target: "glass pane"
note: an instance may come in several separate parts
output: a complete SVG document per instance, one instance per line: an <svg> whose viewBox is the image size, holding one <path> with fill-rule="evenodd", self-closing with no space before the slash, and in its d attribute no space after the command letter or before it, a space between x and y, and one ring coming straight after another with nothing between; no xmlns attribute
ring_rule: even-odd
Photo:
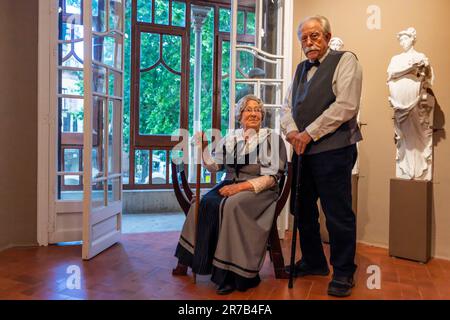
<svg viewBox="0 0 450 320"><path fill-rule="evenodd" d="M227 41L222 41L222 54L221 77L221 132L222 136L225 136L229 125L229 79L228 74L230 65L229 63L230 47L230 43Z"/></svg>
<svg viewBox="0 0 450 320"><path fill-rule="evenodd" d="M106 16L107 16L105 8L106 2L109 0L104 1L100 0L92 0L92 30L95 32L102 32L106 31Z"/></svg>
<svg viewBox="0 0 450 320"><path fill-rule="evenodd" d="M179 128L180 110L181 77L168 71L165 67L160 64L155 68L150 71L141 73L140 78L140 92L139 115L139 133L145 135L156 135L160 134L169 135Z"/></svg>
<svg viewBox="0 0 450 320"><path fill-rule="evenodd" d="M237 18L237 33L240 34L244 34L245 24L244 19L245 21L245 13L242 11L238 11Z"/></svg>
<svg viewBox="0 0 450 320"><path fill-rule="evenodd" d="M93 96L93 121L92 144L92 178L104 176L105 147L105 139L103 129L105 124L104 122L105 108L107 107L104 99Z"/></svg>
<svg viewBox="0 0 450 320"><path fill-rule="evenodd" d="M80 149L64 149L64 154L63 152L64 160L63 158L64 164L64 169L62 169L66 172L79 172L80 170ZM76 175L65 175L64 178L64 184L67 185L80 185L81 177L82 176Z"/></svg>
<svg viewBox="0 0 450 320"><path fill-rule="evenodd" d="M101 157L101 153L99 151L99 147L93 147L92 150L92 158L92 178L97 178L101 176L102 176L102 174L100 164L102 163L102 159L98 157Z"/></svg>
<svg viewBox="0 0 450 320"><path fill-rule="evenodd" d="M120 178L118 178L114 179L108 180L108 204L110 204L112 202L121 200L121 195Z"/></svg>
<svg viewBox="0 0 450 320"><path fill-rule="evenodd" d="M68 191L64 190L63 192L62 190L58 196L58 200L77 200L82 201L83 199L83 192L82 190L78 190L74 191L70 190ZM78 188L82 188L81 186ZM61 179L63 178L61 177L60 177Z"/></svg>
<svg viewBox="0 0 450 320"><path fill-rule="evenodd" d="M109 74L109 81L108 91L110 96L121 97L123 93L122 92L122 78L121 74L116 72L110 69Z"/></svg>
<svg viewBox="0 0 450 320"><path fill-rule="evenodd" d="M129 173L130 175L129 166L129 149L125 150L125 146L124 149L122 153L122 178L123 184L129 184Z"/></svg>
<svg viewBox="0 0 450 320"><path fill-rule="evenodd" d="M166 150L153 150L152 153L152 184L165 184L166 182Z"/></svg>
<svg viewBox="0 0 450 320"><path fill-rule="evenodd" d="M123 39L119 34L115 34L112 36L108 36L104 37L96 36L93 37L93 58L94 60L119 69L122 67L122 43Z"/></svg>
<svg viewBox="0 0 450 320"><path fill-rule="evenodd" d="M251 35L255 35L256 23L255 17L255 13L251 12L247 12L247 18L246 29L246 33Z"/></svg>
<svg viewBox="0 0 450 320"><path fill-rule="evenodd" d="M67 186L76 186L80 185L81 177L78 175L64 175L64 185Z"/></svg>
<svg viewBox="0 0 450 320"><path fill-rule="evenodd" d="M172 168L171 164L173 160L175 163L176 164L181 164L179 163L183 162L183 152L182 150L178 150L174 149L170 151L169 156L169 183L172 183Z"/></svg>
<svg viewBox="0 0 450 320"><path fill-rule="evenodd" d="M266 24L270 26L270 28L266 28L264 37L264 41L262 43L262 50L272 54L277 54L278 35L278 31L279 25L282 21L278 21L278 10L281 10L282 6L279 6L278 3L268 2L267 5L262 6L263 8L263 16ZM269 72L268 77L275 77L275 73L273 76Z"/></svg>
<svg viewBox="0 0 450 320"><path fill-rule="evenodd" d="M114 136L114 118L116 115L114 111L114 101L109 100L108 105L108 122L107 126L108 140L108 174L110 174L114 172L118 169L118 167L114 168L115 164L117 167L117 161L113 161L115 160L114 155L114 149L116 146L114 145L115 141Z"/></svg>
<svg viewBox="0 0 450 320"><path fill-rule="evenodd" d="M158 62L160 55L160 34L146 33L141 33L140 64L140 69L150 68L156 63Z"/></svg>
<svg viewBox="0 0 450 320"><path fill-rule="evenodd" d="M184 2L180 2L174 1L172 3L172 24L173 26L177 26L184 27L185 25L185 14L186 6Z"/></svg>
<svg viewBox="0 0 450 320"><path fill-rule="evenodd" d="M81 41L76 41L78 42L74 42L64 43L60 44L59 47L61 62L63 62L68 59L72 56L74 55L77 60L81 63L83 62L83 42Z"/></svg>
<svg viewBox="0 0 450 320"><path fill-rule="evenodd" d="M82 60L75 54L71 53L70 55L66 55L62 60L61 62L61 66L74 67L82 68L83 67Z"/></svg>
<svg viewBox="0 0 450 320"><path fill-rule="evenodd" d="M70 14L81 14L82 9L82 5L81 0L66 0L65 3L65 13Z"/></svg>
<svg viewBox="0 0 450 320"><path fill-rule="evenodd" d="M201 177L200 179L201 183L211 183L212 181L212 175L207 169L202 167L201 170ZM191 163L188 167L189 177L188 176L188 181L191 183L196 183L196 172L197 166L192 164Z"/></svg>
<svg viewBox="0 0 450 320"><path fill-rule="evenodd" d="M136 150L135 153L135 184L148 184L149 182L149 150Z"/></svg>
<svg viewBox="0 0 450 320"><path fill-rule="evenodd" d="M155 22L153 23L168 25L169 23L169 0L155 0Z"/></svg>
<svg viewBox="0 0 450 320"><path fill-rule="evenodd" d="M274 129L274 128L279 127L280 117L280 109L278 108L267 108L266 106L265 111L265 118L264 118L262 126Z"/></svg>
<svg viewBox="0 0 450 320"><path fill-rule="evenodd" d="M250 53L249 52L239 51L236 72L236 78L245 78L249 76L250 71L254 68L255 60L254 56ZM244 44L247 45L249 44Z"/></svg>
<svg viewBox="0 0 450 320"><path fill-rule="evenodd" d="M98 182L93 185L92 188L92 195L91 193L92 199L92 207L95 208L105 206L105 196L104 185L103 180L102 182Z"/></svg>
<svg viewBox="0 0 450 320"><path fill-rule="evenodd" d="M245 84L240 83L236 84L236 103L242 98L247 95L250 94L255 94L254 89L255 91L255 85L253 84Z"/></svg>
<svg viewBox="0 0 450 320"><path fill-rule="evenodd" d="M122 124L123 128L122 132L123 136L122 164L123 180L122 179L123 184L129 184L129 152L130 130L130 97L131 81L130 83L131 75L131 0L127 0L125 3L126 7L125 27L124 50L124 68L123 99L123 117Z"/></svg>
<svg viewBox="0 0 450 320"><path fill-rule="evenodd" d="M109 174L120 173L120 158L121 154L120 149L120 122L120 118L121 102L118 100L110 100L108 107L108 171Z"/></svg>
<svg viewBox="0 0 450 320"><path fill-rule="evenodd" d="M109 24L109 29L112 30L119 30L119 32L122 28L123 18L123 5L122 0L116 0L112 1L112 0L110 2Z"/></svg>
<svg viewBox="0 0 450 320"><path fill-rule="evenodd" d="M163 35L162 40L163 38L163 59L166 64L176 72L181 72L181 52L182 40L180 36Z"/></svg>
<svg viewBox="0 0 450 320"><path fill-rule="evenodd" d="M202 43L201 49L200 90L200 114L201 128L205 130L212 128L213 87L214 79L213 75L214 65L214 9L207 7L203 7L210 10L204 21L201 31ZM196 34L194 28L191 28L190 57L190 76L189 99L189 131L191 135L193 134L194 118L194 111L195 107L194 102L195 92L196 54Z"/></svg>
<svg viewBox="0 0 450 320"><path fill-rule="evenodd" d="M222 32L230 32L231 18L231 13L230 9L219 8L219 31Z"/></svg>
<svg viewBox="0 0 450 320"><path fill-rule="evenodd" d="M74 18L69 18L69 23L62 23L62 24L59 30L59 40L72 40L79 39L83 38L83 26L79 24L82 22L78 16L74 16Z"/></svg>
<svg viewBox="0 0 450 320"><path fill-rule="evenodd" d="M266 105L267 104L280 104L282 103L281 98L282 93L280 89L281 89L281 85L263 85L265 84L261 85L261 86L259 95Z"/></svg>
<svg viewBox="0 0 450 320"><path fill-rule="evenodd" d="M84 45L83 41L79 41L74 43L74 50L76 57L77 60L81 63L83 63L84 53Z"/></svg>
<svg viewBox="0 0 450 320"><path fill-rule="evenodd" d="M152 9L152 0L137 0L137 20L141 22L151 23ZM131 6L131 2L129 5Z"/></svg>
<svg viewBox="0 0 450 320"><path fill-rule="evenodd" d="M60 130L64 133L83 133L83 119L84 115L83 110L83 99L78 99L60 98L61 118L61 126Z"/></svg>
<svg viewBox="0 0 450 320"><path fill-rule="evenodd" d="M79 172L80 170L80 149L64 149L64 171L69 172Z"/></svg>
<svg viewBox="0 0 450 320"><path fill-rule="evenodd" d="M104 94L106 94L106 68L97 65L93 65L92 67L93 77L92 81L93 83L93 92Z"/></svg>
<svg viewBox="0 0 450 320"><path fill-rule="evenodd" d="M59 92L60 94L77 95L84 95L84 82L83 71L63 70L61 72L61 86Z"/></svg>

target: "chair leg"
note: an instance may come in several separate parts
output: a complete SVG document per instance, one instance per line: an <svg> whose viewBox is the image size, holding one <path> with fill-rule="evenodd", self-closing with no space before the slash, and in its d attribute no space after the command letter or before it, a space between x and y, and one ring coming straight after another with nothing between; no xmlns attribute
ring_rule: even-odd
<svg viewBox="0 0 450 320"><path fill-rule="evenodd" d="M176 267L172 271L172 275L175 276L186 276L187 274L187 272L188 266L178 263Z"/></svg>
<svg viewBox="0 0 450 320"><path fill-rule="evenodd" d="M267 249L269 252L269 257L271 262L273 262L272 252L270 242L267 244Z"/></svg>
<svg viewBox="0 0 450 320"><path fill-rule="evenodd" d="M274 271L275 275L275 278L280 279L289 279L289 274L285 270L283 254L281 249L280 240L278 236L278 232L276 224L274 224L271 230L269 238L269 251L272 258Z"/></svg>

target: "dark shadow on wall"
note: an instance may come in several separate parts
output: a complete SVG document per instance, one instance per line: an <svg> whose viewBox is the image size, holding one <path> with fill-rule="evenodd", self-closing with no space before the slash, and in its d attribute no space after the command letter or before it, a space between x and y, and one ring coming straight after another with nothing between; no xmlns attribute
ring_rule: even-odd
<svg viewBox="0 0 450 320"><path fill-rule="evenodd" d="M442 141L446 139L446 132L444 128L445 124L445 116L439 103L432 89L428 87L427 93L435 98L435 104L433 112L433 124L432 126L433 130L433 149ZM436 220L435 207L434 188L433 186L432 199L431 227L431 256L435 256L436 232ZM432 165L434 170L435 166L434 162L434 153L433 155ZM433 177L433 183L439 183L439 181L435 181Z"/></svg>
<svg viewBox="0 0 450 320"><path fill-rule="evenodd" d="M444 140L446 137L446 133L444 128L445 122L445 116L439 103L432 89L427 89L427 93L431 95L435 98L435 104L433 116L434 120L433 121L433 147L436 147L440 141Z"/></svg>

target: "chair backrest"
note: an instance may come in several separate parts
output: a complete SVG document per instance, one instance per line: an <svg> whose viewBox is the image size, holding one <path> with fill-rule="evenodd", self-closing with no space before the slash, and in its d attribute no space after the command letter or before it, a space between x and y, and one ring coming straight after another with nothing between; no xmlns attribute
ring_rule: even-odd
<svg viewBox="0 0 450 320"><path fill-rule="evenodd" d="M171 165L172 170L171 174L174 192L178 202L183 211L187 216L190 206L190 201L192 198L192 193L187 182L185 174L184 168L184 164L182 162L179 166L184 170L178 170L178 167L172 160ZM183 185L183 192L181 189L179 179L180 175ZM184 180L186 180L186 184L188 189L188 192L184 185L183 180L183 174L184 176ZM186 195L191 194L191 199Z"/></svg>
<svg viewBox="0 0 450 320"><path fill-rule="evenodd" d="M181 207L186 215L189 210L192 198L192 191L189 186L186 176L184 168L185 168L184 163L177 165L173 162L171 163L172 169L172 176L173 188L177 199ZM282 176L279 182L279 198L278 196L275 212L275 217L278 217L281 211L284 207L287 201L290 192L292 176L292 163L288 162L287 166L287 170L286 174ZM182 189L180 183L180 179L182 184Z"/></svg>
<svg viewBox="0 0 450 320"><path fill-rule="evenodd" d="M282 210L286 204L288 198L290 193L293 170L291 161L290 163L289 161L287 165L288 169L286 175L283 175L279 183L280 195L277 201L275 212L275 217L278 217Z"/></svg>

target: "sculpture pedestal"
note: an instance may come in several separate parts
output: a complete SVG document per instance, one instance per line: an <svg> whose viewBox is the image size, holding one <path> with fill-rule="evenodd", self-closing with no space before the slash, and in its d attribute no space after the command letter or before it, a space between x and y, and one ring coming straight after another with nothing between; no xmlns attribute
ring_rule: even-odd
<svg viewBox="0 0 450 320"><path fill-rule="evenodd" d="M325 243L329 243L329 237L328 232L326 226L326 220L325 215L320 204L320 199L318 202L319 214L320 232L322 241ZM352 174L352 209L356 216L357 212L358 190L358 183L359 175L357 174Z"/></svg>
<svg viewBox="0 0 450 320"><path fill-rule="evenodd" d="M390 210L389 233L389 254L396 257L409 259L425 263L429 260L431 248L431 224L432 202L432 181L422 181L398 179L390 179Z"/></svg>

